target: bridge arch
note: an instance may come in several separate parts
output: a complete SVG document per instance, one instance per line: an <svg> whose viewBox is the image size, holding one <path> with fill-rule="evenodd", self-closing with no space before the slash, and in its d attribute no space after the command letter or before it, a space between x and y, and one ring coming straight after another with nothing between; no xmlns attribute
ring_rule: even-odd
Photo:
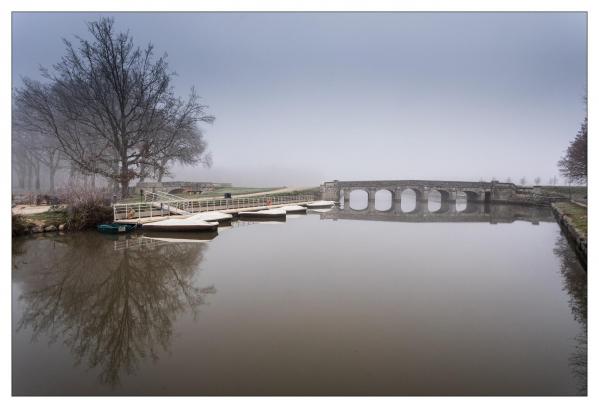
<svg viewBox="0 0 599 408"><path fill-rule="evenodd" d="M349 199L348 201L348 205L351 209L359 211L362 210L366 210L368 207L368 192L364 189L359 188L355 188L350 191L348 195Z"/></svg>
<svg viewBox="0 0 599 408"><path fill-rule="evenodd" d="M389 189L383 188L375 191L375 199L374 206L376 211L390 211L393 206L393 192Z"/></svg>
<svg viewBox="0 0 599 408"><path fill-rule="evenodd" d="M415 188L408 187L401 190L401 202L400 207L402 213L414 213L420 211L422 208L423 192Z"/></svg>
<svg viewBox="0 0 599 408"><path fill-rule="evenodd" d="M427 209L428 207L429 212L438 213L443 213L448 211L450 202L451 193L445 190L433 188L428 191Z"/></svg>

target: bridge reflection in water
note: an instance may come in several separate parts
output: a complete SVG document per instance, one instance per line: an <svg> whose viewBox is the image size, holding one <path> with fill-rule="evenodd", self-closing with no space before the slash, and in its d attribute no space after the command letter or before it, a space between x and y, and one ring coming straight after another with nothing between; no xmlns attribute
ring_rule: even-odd
<svg viewBox="0 0 599 408"><path fill-rule="evenodd" d="M408 222L481 222L494 224L499 223L511 223L518 220L530 222L534 224L541 222L555 222L552 213L548 207L503 204L489 204L468 202L463 210L457 211L456 201L442 203L438 211L430 211L427 203L416 200L416 204L413 210L409 212L402 211L401 202L393 201L390 208L386 210L377 210L373 201L368 201L368 206L364 209L357 210L352 208L347 204L320 215L320 219L338 220L336 219Z"/></svg>

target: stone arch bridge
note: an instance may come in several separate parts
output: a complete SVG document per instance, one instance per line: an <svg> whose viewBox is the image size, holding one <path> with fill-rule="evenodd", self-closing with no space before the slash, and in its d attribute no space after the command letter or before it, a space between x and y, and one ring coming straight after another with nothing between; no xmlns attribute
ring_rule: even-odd
<svg viewBox="0 0 599 408"><path fill-rule="evenodd" d="M391 193L393 201L401 201L401 193L406 190L411 190L415 193L417 202L427 202L431 191L436 191L440 193L442 206L456 201L458 193L464 193L469 203L489 203L493 202L504 203L547 205L556 198L544 195L538 187L527 187L517 186L512 183L487 182L450 181L428 180L379 180L357 181L336 181L325 182L320 186L322 199L338 201L342 199L349 202L350 192L357 190L367 191L369 201L374 201L376 192L380 190L385 190Z"/></svg>

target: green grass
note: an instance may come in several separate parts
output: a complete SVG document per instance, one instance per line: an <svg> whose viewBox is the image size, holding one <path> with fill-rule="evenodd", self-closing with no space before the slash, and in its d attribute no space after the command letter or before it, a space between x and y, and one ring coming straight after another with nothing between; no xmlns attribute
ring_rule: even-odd
<svg viewBox="0 0 599 408"><path fill-rule="evenodd" d="M218 188L213 191L209 191L203 192L198 195L182 195L182 197L200 197L198 198L207 197L217 197L222 198L224 195L224 193L231 193L232 195L249 194L255 193L266 192L279 189L285 187L260 187L256 188L252 187L224 187L222 188Z"/></svg>
<svg viewBox="0 0 599 408"><path fill-rule="evenodd" d="M542 186L541 189L544 193L552 195L560 196L573 199L574 200L581 200L586 201L587 191L587 186L570 186L572 187L564 186Z"/></svg>
<svg viewBox="0 0 599 408"><path fill-rule="evenodd" d="M27 220L31 220L33 222L43 222L44 225L58 225L66 223L68 216L66 210L58 210L54 211L50 211L24 216Z"/></svg>
<svg viewBox="0 0 599 408"><path fill-rule="evenodd" d="M586 236L587 234L587 225L588 221L587 216L587 209L583 207L573 203L567 202L561 202L553 204L562 211L566 215L570 218L575 227Z"/></svg>
<svg viewBox="0 0 599 408"><path fill-rule="evenodd" d="M295 190L286 192L271 194L269 195L274 196L279 196L300 195L313 195L315 200L319 198L320 192L320 187L310 187L305 189Z"/></svg>
<svg viewBox="0 0 599 408"><path fill-rule="evenodd" d="M223 188L218 188L212 191L205 191L200 194L175 194L183 199L222 198L224 197L224 193L230 193L233 195L249 194L256 193L267 192L280 189L285 187L221 187ZM134 194L124 200L118 200L118 203L136 203L144 200L140 194Z"/></svg>

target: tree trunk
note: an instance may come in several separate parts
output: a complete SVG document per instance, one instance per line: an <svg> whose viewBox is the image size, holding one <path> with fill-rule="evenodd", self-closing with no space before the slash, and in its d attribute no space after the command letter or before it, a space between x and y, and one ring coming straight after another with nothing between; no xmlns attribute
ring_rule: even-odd
<svg viewBox="0 0 599 408"><path fill-rule="evenodd" d="M26 178L26 189L30 191L32 187L33 181L33 172L32 165L30 164L27 165Z"/></svg>
<svg viewBox="0 0 599 408"><path fill-rule="evenodd" d="M145 181L146 176L145 171L146 173L146 167L145 163L142 163L140 166L140 171L139 182L141 183Z"/></svg>
<svg viewBox="0 0 599 408"><path fill-rule="evenodd" d="M37 163L36 163L34 167L35 171L35 191L39 192L41 190L40 177L40 166L39 162Z"/></svg>
<svg viewBox="0 0 599 408"><path fill-rule="evenodd" d="M23 167L19 166L19 167L17 170L18 185L20 189L24 189L25 187L26 171Z"/></svg>
<svg viewBox="0 0 599 408"><path fill-rule="evenodd" d="M129 175L127 163L127 155L126 151L122 153L121 162L120 181L121 187L121 194L122 198L128 197Z"/></svg>
<svg viewBox="0 0 599 408"><path fill-rule="evenodd" d="M49 183L50 185L49 190L52 195L55 191L55 176L57 169L55 166L51 166L49 170Z"/></svg>

